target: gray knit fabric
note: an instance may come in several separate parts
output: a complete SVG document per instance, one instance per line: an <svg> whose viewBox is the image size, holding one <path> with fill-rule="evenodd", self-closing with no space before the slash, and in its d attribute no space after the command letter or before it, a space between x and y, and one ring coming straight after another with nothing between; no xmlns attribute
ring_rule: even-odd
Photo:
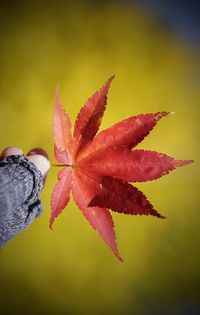
<svg viewBox="0 0 200 315"><path fill-rule="evenodd" d="M28 227L29 224L42 213L42 206L39 199L39 195L42 189L43 183L42 176L33 163L23 156L9 156L0 162L0 249L12 238L18 233Z"/></svg>

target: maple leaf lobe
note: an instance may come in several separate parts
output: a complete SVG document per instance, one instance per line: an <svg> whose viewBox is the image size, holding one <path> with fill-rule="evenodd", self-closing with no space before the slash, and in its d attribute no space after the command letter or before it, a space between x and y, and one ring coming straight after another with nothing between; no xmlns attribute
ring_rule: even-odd
<svg viewBox="0 0 200 315"><path fill-rule="evenodd" d="M53 112L53 123L52 121L53 133L54 140L56 147L61 150L59 151L69 150L71 146L72 142L71 129L71 125L69 117L62 106L59 99L59 86L57 86L56 93L55 102Z"/></svg>
<svg viewBox="0 0 200 315"><path fill-rule="evenodd" d="M111 215L108 210L104 207L97 207L89 208L88 205L89 201L99 192L99 186L98 182L94 179L90 177L79 171L75 171L73 174L73 186L72 190L75 202L87 220L95 230L97 230L99 234L102 238L110 247L118 259L122 261L122 259L118 251L116 243L116 237L114 227L114 223Z"/></svg>
<svg viewBox="0 0 200 315"><path fill-rule="evenodd" d="M113 176L128 182L144 182L153 180L165 175L176 168L186 165L191 163L191 161L184 161L176 160L171 157L164 154L153 151L147 150L131 150L124 148L110 148L102 154L100 152L92 155L91 157L85 158L79 161L79 165L86 171L90 174L94 174L97 176Z"/></svg>
<svg viewBox="0 0 200 315"><path fill-rule="evenodd" d="M93 206L106 207L116 212L127 214L135 215L139 214L140 215L151 215L155 216L159 218L165 218L157 212L150 203L147 199L145 195L135 187L131 185L125 181L110 177L106 177L102 177L101 182L102 188L99 195L95 196L90 202L88 206L93 207Z"/></svg>
<svg viewBox="0 0 200 315"><path fill-rule="evenodd" d="M79 154L78 161L90 158L95 158L99 154L104 154L108 149L113 148L123 148L132 149L144 139L156 125L158 121L163 117L169 114L166 112L160 112L153 114L143 114L131 117L124 120L101 132L96 136L90 144L86 145L85 149Z"/></svg>
<svg viewBox="0 0 200 315"><path fill-rule="evenodd" d="M90 98L88 100L85 104L81 109L76 120L74 130L74 156L76 156L80 149L92 140L96 134L99 128L107 103L107 96L109 88L114 76L108 79L101 89L97 92Z"/></svg>
<svg viewBox="0 0 200 315"><path fill-rule="evenodd" d="M64 167L58 174L58 181L55 186L52 193L51 198L51 207L52 211L50 219L49 227L52 229L53 223L56 217L61 214L63 210L67 205L69 201L70 197L70 193L72 188L72 179L71 168L67 167Z"/></svg>

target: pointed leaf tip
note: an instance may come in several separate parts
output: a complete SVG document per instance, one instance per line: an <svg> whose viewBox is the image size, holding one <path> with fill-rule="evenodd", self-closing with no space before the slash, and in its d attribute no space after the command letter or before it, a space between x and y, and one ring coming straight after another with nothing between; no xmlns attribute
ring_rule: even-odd
<svg viewBox="0 0 200 315"><path fill-rule="evenodd" d="M168 116L176 114L175 113L173 110L172 112L168 112L167 115Z"/></svg>
<svg viewBox="0 0 200 315"><path fill-rule="evenodd" d="M175 167L182 167L188 165L195 162L193 161L195 160L175 160L174 165L175 163Z"/></svg>
<svg viewBox="0 0 200 315"><path fill-rule="evenodd" d="M53 226L54 218L52 221L52 217L50 220L49 227L53 232Z"/></svg>
<svg viewBox="0 0 200 315"><path fill-rule="evenodd" d="M119 261L123 263L124 261L122 257L118 255L119 256L115 256L119 259Z"/></svg>
<svg viewBox="0 0 200 315"><path fill-rule="evenodd" d="M154 115L155 119L156 122L159 120L163 117L167 116L170 114L168 112L162 111L164 112L159 112L155 113L155 117Z"/></svg>
<svg viewBox="0 0 200 315"><path fill-rule="evenodd" d="M115 77L115 74L113 74L107 81L105 84L105 85L109 84L109 86Z"/></svg>
<svg viewBox="0 0 200 315"><path fill-rule="evenodd" d="M56 96L59 96L60 88L60 81L58 81L56 88Z"/></svg>

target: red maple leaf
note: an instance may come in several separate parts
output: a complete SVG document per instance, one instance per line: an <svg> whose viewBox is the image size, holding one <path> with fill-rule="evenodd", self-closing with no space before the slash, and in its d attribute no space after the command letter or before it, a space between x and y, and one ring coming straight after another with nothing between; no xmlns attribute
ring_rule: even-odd
<svg viewBox="0 0 200 315"><path fill-rule="evenodd" d="M53 133L55 145L55 156L57 160L64 167L58 174L58 181L52 193L51 204L52 211L50 221L50 228L55 219L67 205L72 191L75 202L91 225L111 248L116 256L121 260L117 247L113 220L109 209L120 213L136 215L152 215L160 218L164 218L153 207L142 192L127 182L143 182L156 179L168 173L177 167L183 166L191 163L191 160L176 160L164 154L146 150L133 150L133 148L147 136L161 118L170 114L166 112L160 112L153 114L144 114L128 118L97 134L106 107L108 91L113 77L111 77L100 90L93 95L86 103L80 111L75 124L73 137L72 137L70 120L68 115L64 110L59 100L59 91L57 87L53 118Z"/></svg>

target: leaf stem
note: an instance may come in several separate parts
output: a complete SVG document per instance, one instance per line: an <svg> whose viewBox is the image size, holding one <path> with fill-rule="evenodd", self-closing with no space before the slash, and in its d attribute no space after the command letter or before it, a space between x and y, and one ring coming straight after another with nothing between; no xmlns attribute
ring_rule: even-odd
<svg viewBox="0 0 200 315"><path fill-rule="evenodd" d="M54 167L70 167L73 165L67 164L57 164L51 163L51 166Z"/></svg>

